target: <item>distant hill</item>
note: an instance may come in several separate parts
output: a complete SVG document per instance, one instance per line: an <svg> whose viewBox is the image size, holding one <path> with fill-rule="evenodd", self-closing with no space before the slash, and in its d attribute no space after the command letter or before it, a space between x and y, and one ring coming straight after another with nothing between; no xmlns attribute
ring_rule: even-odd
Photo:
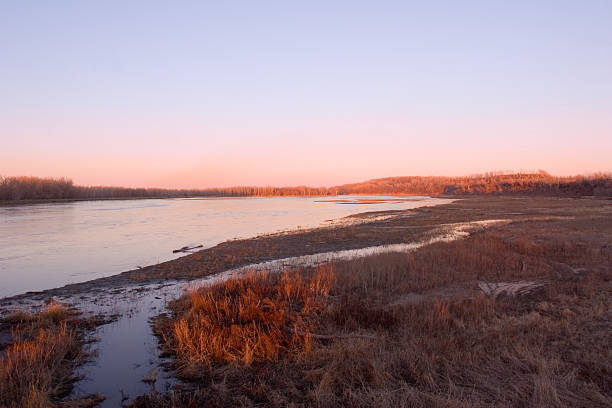
<svg viewBox="0 0 612 408"><path fill-rule="evenodd" d="M525 194L572 196L603 196L612 197L612 175L603 173L587 176L555 177L543 171L528 173L488 173L462 177L425 177L421 176L393 177L369 180L361 183L347 184L328 188L300 186L294 187L263 187L241 186L224 188L190 189L129 188L101 186L77 186L69 179L63 178L13 177L0 177L0 201L9 202L47 200L81 200L131 198L216 197L274 196L319 196L349 194L420 195Z"/></svg>
<svg viewBox="0 0 612 408"><path fill-rule="evenodd" d="M418 176L381 178L353 184L348 184L331 188L342 194L416 194L439 195L492 194L536 194L590 196L612 196L612 176L608 174L598 174L590 176L556 177L542 171L531 173L488 173L462 177L424 177Z"/></svg>

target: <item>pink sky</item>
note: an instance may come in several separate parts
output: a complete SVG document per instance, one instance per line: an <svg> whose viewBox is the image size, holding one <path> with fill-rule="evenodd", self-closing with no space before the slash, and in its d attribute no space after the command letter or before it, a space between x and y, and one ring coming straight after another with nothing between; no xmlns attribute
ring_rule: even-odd
<svg viewBox="0 0 612 408"><path fill-rule="evenodd" d="M612 170L612 2L552 2L467 0L463 2L350 1L266 2L182 2L179 7L165 2L107 0L102 2L1 2L0 7L0 90L0 175L66 176L83 185L202 187L237 185L333 185L379 177L409 175L463 175L496 170L546 170L556 176Z"/></svg>
<svg viewBox="0 0 612 408"><path fill-rule="evenodd" d="M263 124L201 129L188 123L174 127L137 125L101 128L96 124L91 131L86 124L29 129L30 134L24 132L22 140L36 139L34 135L47 134L35 144L25 143L11 155L6 155L0 164L0 173L6 175L66 176L83 185L108 185L186 188L239 185L334 185L379 177L409 175L463 175L496 170L545 170L558 176L612 170L611 124L601 118L495 118L486 119L436 121L432 118L395 121L388 118L360 119L339 123L327 121L289 126Z"/></svg>

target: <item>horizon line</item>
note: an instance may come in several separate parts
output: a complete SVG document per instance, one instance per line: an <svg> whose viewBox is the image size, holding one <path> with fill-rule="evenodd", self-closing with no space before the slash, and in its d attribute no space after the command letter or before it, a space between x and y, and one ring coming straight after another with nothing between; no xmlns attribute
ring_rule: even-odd
<svg viewBox="0 0 612 408"><path fill-rule="evenodd" d="M518 175L538 175L560 179L595 178L612 178L612 171L596 171L565 175L552 174L542 169L532 170L498 170L488 171L481 173L474 173L458 175L400 175L370 178L360 180L341 184L327 185L290 184L284 185L262 184L235 184L223 186L195 187L169 187L143 186L131 187L123 185L99 184L87 184L75 183L71 176L62 176L56 177L52 176L20 175L9 176L0 174L0 181L3 179L20 179L27 178L45 180L63 180L73 183L74 187L95 188L143 189L170 190L180 191L183 190L207 190L241 188L294 188L303 187L315 189L331 189L348 185L365 183L371 181L399 178L438 178L461 179Z"/></svg>

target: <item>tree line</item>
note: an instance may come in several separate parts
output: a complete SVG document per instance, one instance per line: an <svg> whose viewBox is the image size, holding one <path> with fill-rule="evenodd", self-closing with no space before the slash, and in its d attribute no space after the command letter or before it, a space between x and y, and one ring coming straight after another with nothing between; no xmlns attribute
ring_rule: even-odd
<svg viewBox="0 0 612 408"><path fill-rule="evenodd" d="M210 197L258 197L281 196L321 196L351 194L422 195L515 194L577 196L603 196L612 197L612 174L602 173L587 176L555 177L543 171L522 173L508 173L496 172L460 177L427 177L417 176L384 178L327 188L302 186L290 187L272 187L240 186L223 188L189 189L134 188L99 186L75 186L72 180L65 178L14 177L0 177L0 201L55 200L86 199Z"/></svg>
<svg viewBox="0 0 612 408"><path fill-rule="evenodd" d="M516 173L495 172L461 177L421 177L417 176L405 177L393 177L371 180L364 182L344 185L337 188L343 194L406 194L447 195L500 194L512 194L576 196L612 196L612 175L608 173L600 173L587 176L555 177L541 170L536 172Z"/></svg>
<svg viewBox="0 0 612 408"><path fill-rule="evenodd" d="M47 200L76 200L99 199L128 198L169 198L192 197L234 197L257 196L318 196L331 194L331 190L326 188L316 188L304 186L290 187L268 187L242 186L223 188L195 189L132 188L105 186L76 186L71 179L63 178L13 177L0 176L0 201Z"/></svg>

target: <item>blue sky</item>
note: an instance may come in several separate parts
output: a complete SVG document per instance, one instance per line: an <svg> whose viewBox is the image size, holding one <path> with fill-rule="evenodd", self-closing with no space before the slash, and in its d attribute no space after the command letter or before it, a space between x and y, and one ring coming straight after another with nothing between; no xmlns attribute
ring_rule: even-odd
<svg viewBox="0 0 612 408"><path fill-rule="evenodd" d="M488 170L545 168L557 174L612 170L612 1L602 1L328 2L311 2L7 1L0 3L0 90L0 134L4 143L0 155L0 174L65 175L85 184L196 186L239 184L329 184L390 175L423 174L464 174Z"/></svg>

